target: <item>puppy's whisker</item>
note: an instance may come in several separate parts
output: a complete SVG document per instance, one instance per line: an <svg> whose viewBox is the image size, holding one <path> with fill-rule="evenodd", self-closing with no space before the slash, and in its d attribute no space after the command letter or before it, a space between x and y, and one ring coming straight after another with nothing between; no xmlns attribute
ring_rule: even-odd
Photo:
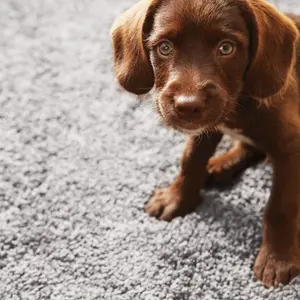
<svg viewBox="0 0 300 300"><path fill-rule="evenodd" d="M203 138L203 136L201 133L197 138L196 143L196 147L199 147Z"/></svg>

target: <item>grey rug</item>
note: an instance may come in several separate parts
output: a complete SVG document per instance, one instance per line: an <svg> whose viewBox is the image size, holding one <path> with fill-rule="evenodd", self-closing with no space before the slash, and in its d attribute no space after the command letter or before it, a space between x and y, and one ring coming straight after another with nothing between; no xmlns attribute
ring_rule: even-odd
<svg viewBox="0 0 300 300"><path fill-rule="evenodd" d="M203 203L196 212L167 224L148 217L143 211L144 205L155 187L169 184L178 172L178 163L183 147L183 137L163 127L152 112L150 100L139 101L119 88L115 83L112 71L111 44L108 33L111 23L120 12L136 1L130 0L42 0L0 0L0 250L0 300L37 299L66 300L70 299L141 300L282 299L300 299L300 279L296 279L289 286L267 291L255 280L251 269L261 240L261 220L264 206L269 195L271 168L265 164L249 169L232 189L221 191L214 190L205 192ZM300 12L298 0L290 1L281 0L281 8Z"/></svg>

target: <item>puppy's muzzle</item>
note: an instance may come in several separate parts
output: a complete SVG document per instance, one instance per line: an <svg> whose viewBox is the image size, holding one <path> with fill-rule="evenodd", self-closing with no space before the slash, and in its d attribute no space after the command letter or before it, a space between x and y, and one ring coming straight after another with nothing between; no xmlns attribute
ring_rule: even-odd
<svg viewBox="0 0 300 300"><path fill-rule="evenodd" d="M199 118L202 114L207 105L214 97L218 97L220 93L217 86L213 83L209 82L202 86L198 91L193 94L186 94L182 92L178 92L173 96L172 101L174 110L179 117L185 119L191 120Z"/></svg>

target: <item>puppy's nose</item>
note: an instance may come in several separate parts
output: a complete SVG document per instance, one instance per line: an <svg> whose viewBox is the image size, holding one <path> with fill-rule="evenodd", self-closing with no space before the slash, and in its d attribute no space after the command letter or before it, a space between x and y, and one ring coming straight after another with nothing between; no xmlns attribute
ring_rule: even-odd
<svg viewBox="0 0 300 300"><path fill-rule="evenodd" d="M203 104L200 99L196 96L179 95L174 97L174 107L177 114L181 116L192 117L198 116L200 114L203 107Z"/></svg>

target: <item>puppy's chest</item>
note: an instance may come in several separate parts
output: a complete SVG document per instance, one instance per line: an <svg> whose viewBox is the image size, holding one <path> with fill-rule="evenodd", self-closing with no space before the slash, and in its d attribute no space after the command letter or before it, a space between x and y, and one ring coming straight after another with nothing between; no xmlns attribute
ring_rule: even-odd
<svg viewBox="0 0 300 300"><path fill-rule="evenodd" d="M254 146L255 144L253 140L243 133L243 130L238 128L231 128L227 127L224 125L220 125L218 128L223 134L228 135L233 138L233 139L238 140L246 144Z"/></svg>

